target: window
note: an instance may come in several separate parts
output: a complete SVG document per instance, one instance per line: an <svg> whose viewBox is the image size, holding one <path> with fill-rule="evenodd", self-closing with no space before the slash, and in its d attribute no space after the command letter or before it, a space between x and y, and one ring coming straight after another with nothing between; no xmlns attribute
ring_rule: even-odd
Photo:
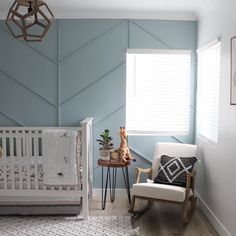
<svg viewBox="0 0 236 236"><path fill-rule="evenodd" d="M130 49L127 53L126 100L126 128L129 134L148 134L171 135L185 135L189 133L190 101L190 75L191 53L189 50L162 50Z"/></svg>
<svg viewBox="0 0 236 236"><path fill-rule="evenodd" d="M197 126L198 134L202 136L215 143L217 143L218 135L218 121L219 91L220 69L220 58L221 42L217 41L211 44L211 45L199 50L198 51L198 87L197 98L198 96L197 105Z"/></svg>

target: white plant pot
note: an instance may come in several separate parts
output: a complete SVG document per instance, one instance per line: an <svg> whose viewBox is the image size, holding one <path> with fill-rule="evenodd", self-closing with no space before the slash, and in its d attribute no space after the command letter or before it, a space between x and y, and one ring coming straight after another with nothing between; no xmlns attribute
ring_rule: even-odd
<svg viewBox="0 0 236 236"><path fill-rule="evenodd" d="M110 153L115 149L110 149L112 150L100 150L100 155L102 160L110 160Z"/></svg>

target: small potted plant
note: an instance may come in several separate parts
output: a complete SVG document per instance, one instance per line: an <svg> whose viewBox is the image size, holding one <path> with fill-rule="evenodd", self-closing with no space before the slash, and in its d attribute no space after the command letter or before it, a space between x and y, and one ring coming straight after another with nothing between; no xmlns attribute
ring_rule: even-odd
<svg viewBox="0 0 236 236"><path fill-rule="evenodd" d="M110 158L110 153L114 150L113 148L112 137L110 135L110 131L109 129L105 129L100 136L102 138L100 139L95 140L98 141L101 146L99 149L100 151L100 155L103 160L109 160Z"/></svg>

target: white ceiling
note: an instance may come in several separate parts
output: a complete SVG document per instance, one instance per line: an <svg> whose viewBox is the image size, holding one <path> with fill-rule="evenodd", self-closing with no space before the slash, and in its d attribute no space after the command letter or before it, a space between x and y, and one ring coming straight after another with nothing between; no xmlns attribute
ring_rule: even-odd
<svg viewBox="0 0 236 236"><path fill-rule="evenodd" d="M217 0L45 0L48 5L53 12L56 18L148 18L146 19L155 18L174 18L194 20L195 19L206 12ZM5 18L9 8L13 2L13 0L0 0L0 18Z"/></svg>

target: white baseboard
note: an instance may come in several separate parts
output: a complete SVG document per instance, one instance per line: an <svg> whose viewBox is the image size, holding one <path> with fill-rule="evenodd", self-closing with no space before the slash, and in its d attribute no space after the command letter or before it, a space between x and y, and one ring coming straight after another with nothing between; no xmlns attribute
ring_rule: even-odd
<svg viewBox="0 0 236 236"><path fill-rule="evenodd" d="M195 191L196 194L198 198L198 204L201 209L211 223L219 234L221 236L232 236L232 235L222 223L213 212L209 207L207 204L199 194L199 193Z"/></svg>
<svg viewBox="0 0 236 236"><path fill-rule="evenodd" d="M127 193L126 189L116 189L115 192L115 196L121 198L127 198ZM101 198L102 194L102 189L93 189L93 198ZM108 188L107 192L107 196L110 196L110 191Z"/></svg>

